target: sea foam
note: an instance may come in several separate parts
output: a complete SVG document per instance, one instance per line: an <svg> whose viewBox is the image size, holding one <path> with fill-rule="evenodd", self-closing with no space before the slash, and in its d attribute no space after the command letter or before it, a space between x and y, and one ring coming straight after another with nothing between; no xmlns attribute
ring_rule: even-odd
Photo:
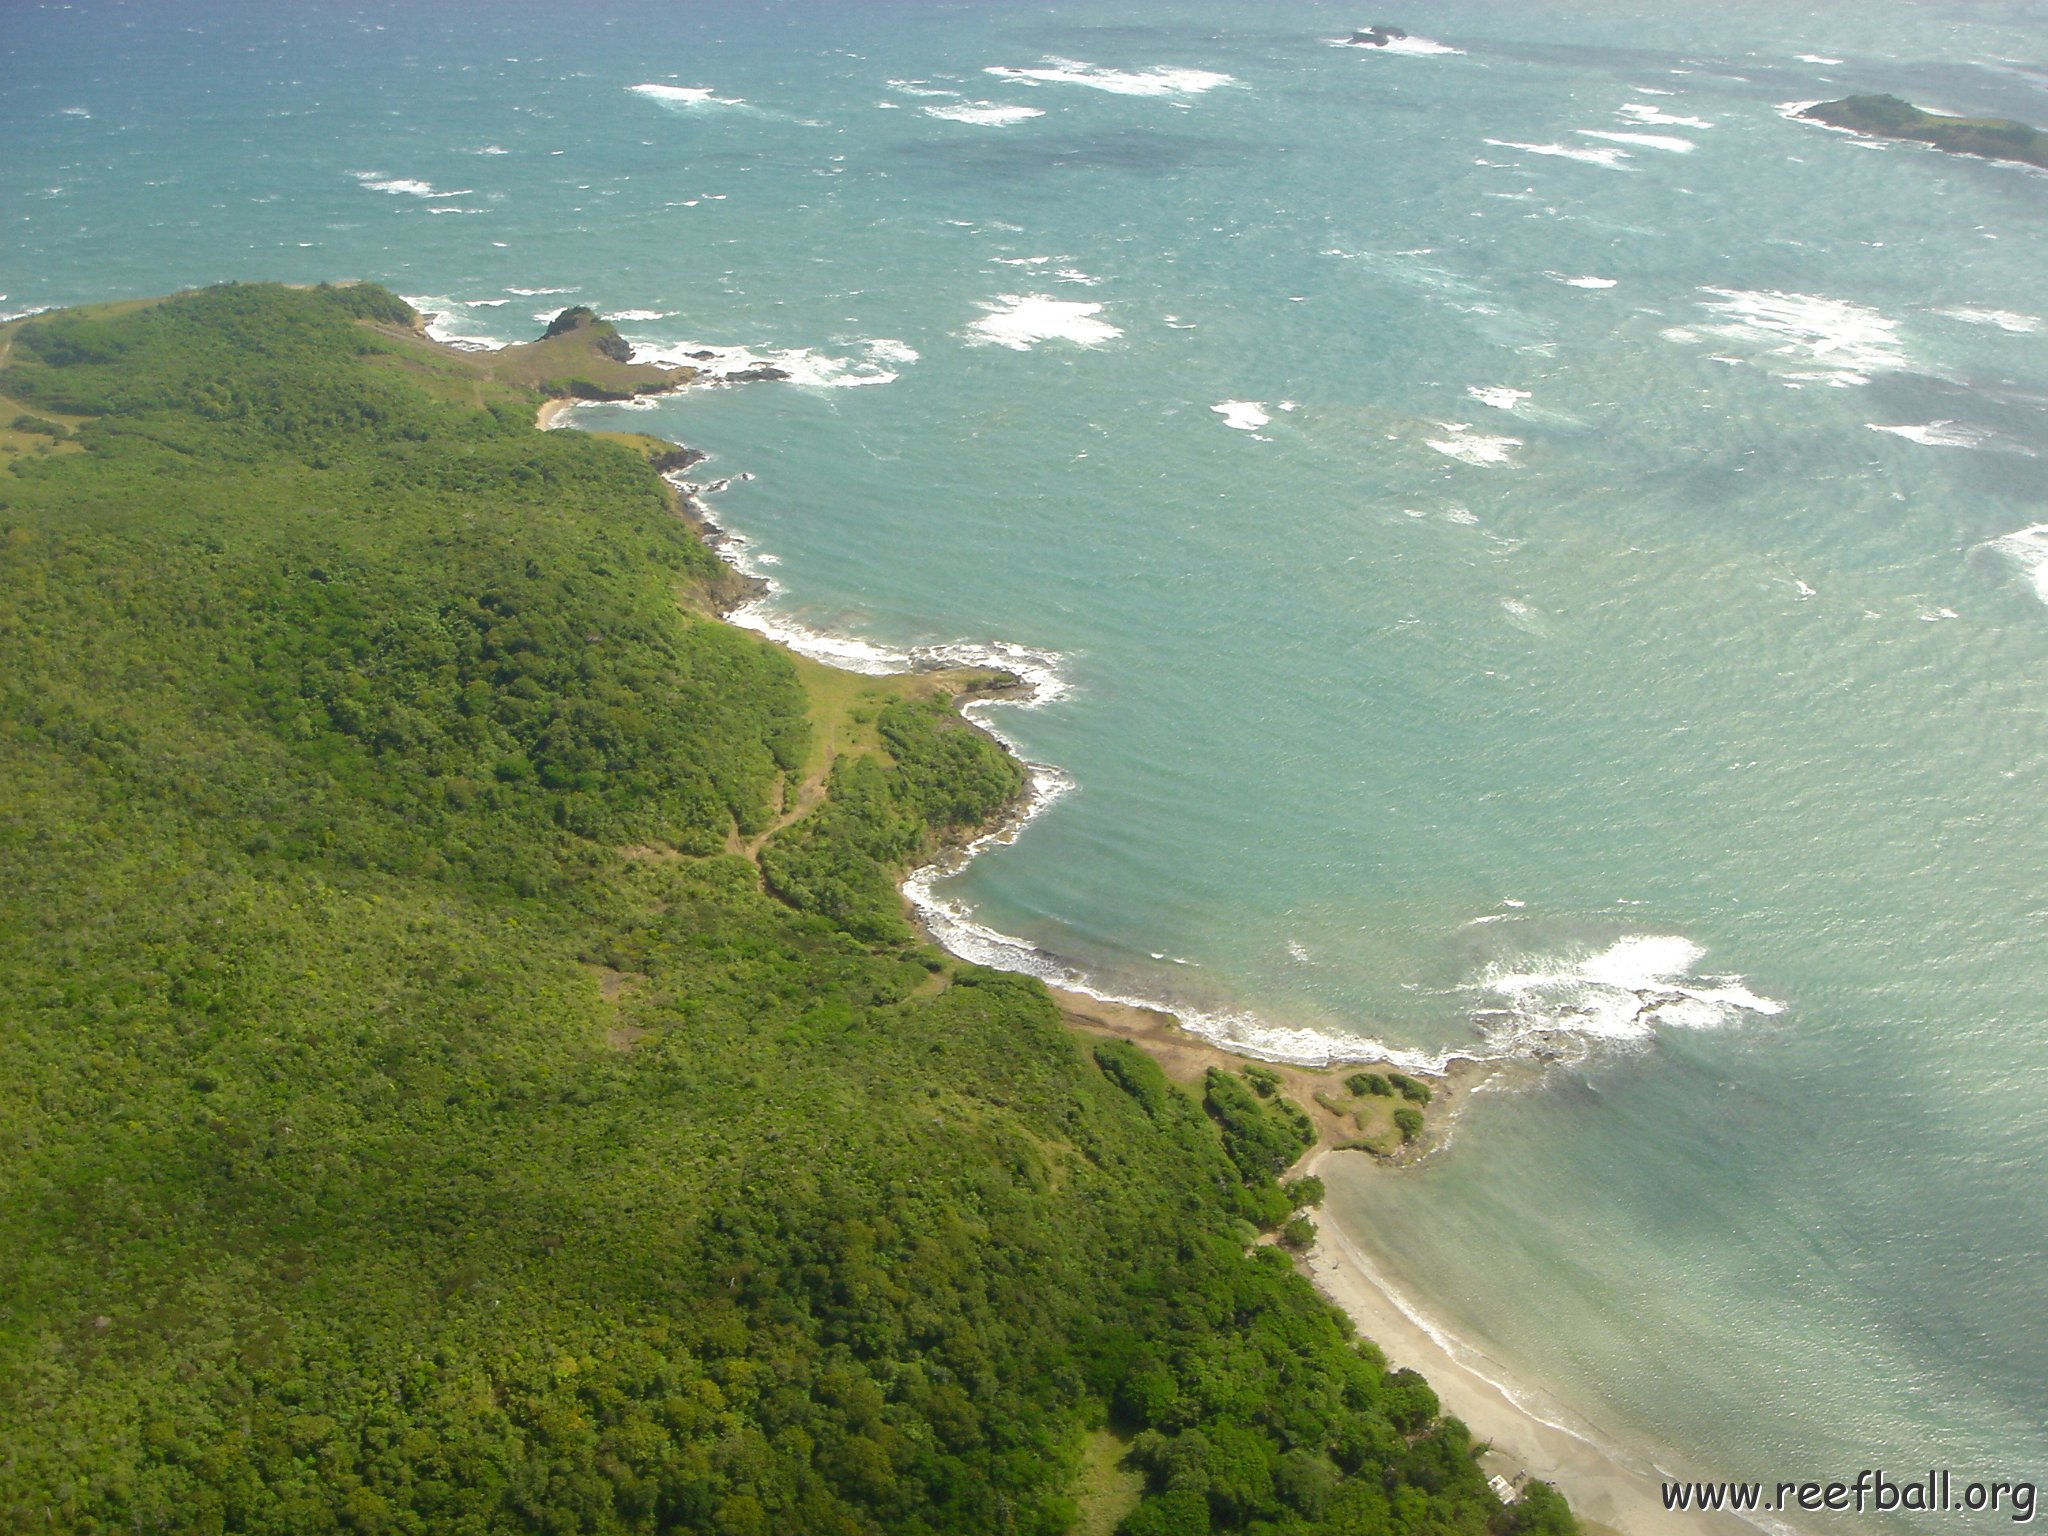
<svg viewBox="0 0 2048 1536"><path fill-rule="evenodd" d="M2042 331L2043 323L2039 317L2012 311L1961 306L1936 310L1936 314L1972 325L1997 328L2012 334L2033 334Z"/></svg>
<svg viewBox="0 0 2048 1536"><path fill-rule="evenodd" d="M723 383L756 369L772 368L786 375L789 384L815 388L839 388L886 384L900 378L900 366L918 360L917 350L894 338L878 338L849 344L857 351L835 355L810 348L761 348L688 342L636 342L631 360L667 367L691 367L704 383Z"/></svg>
<svg viewBox="0 0 2048 1536"><path fill-rule="evenodd" d="M1873 374L1901 369L1908 365L1897 322L1862 304L1820 296L1774 291L1750 291L1708 288L1702 306L1723 322L1706 328L1711 334L1760 349L1760 357L1789 384L1822 382L1838 388L1866 384Z"/></svg>
<svg viewBox="0 0 2048 1536"><path fill-rule="evenodd" d="M971 101L945 105L930 105L922 108L924 114L939 119L981 126L1007 126L1044 116L1042 109L1019 105L1000 104L983 101Z"/></svg>
<svg viewBox="0 0 2048 1536"><path fill-rule="evenodd" d="M1581 136L1618 144L1657 149L1674 153L1691 153L1696 147L1693 141L1675 136L1576 128L1575 133Z"/></svg>
<svg viewBox="0 0 2048 1536"><path fill-rule="evenodd" d="M1432 39L1412 36L1387 37L1383 42L1354 42L1350 37L1330 39L1331 46L1353 48L1365 52L1412 56L1462 56L1467 51Z"/></svg>
<svg viewBox="0 0 2048 1536"><path fill-rule="evenodd" d="M437 295L402 295L403 300L420 314L425 334L431 339L458 350L473 351L496 351L508 345L506 341L466 328L471 316L458 312L478 308L495 307L504 301L461 301Z"/></svg>
<svg viewBox="0 0 2048 1536"><path fill-rule="evenodd" d="M1122 336L1121 328L1099 318L1103 304L1063 300L1040 295L1004 295L982 306L988 313L968 327L967 338L973 343L998 345L1020 351L1027 351L1043 340L1062 340L1084 346L1097 346Z"/></svg>
<svg viewBox="0 0 2048 1536"><path fill-rule="evenodd" d="M683 87L657 83L642 83L628 87L632 92L667 106L680 109L711 107L741 106L746 104L743 99L718 97L709 87Z"/></svg>
<svg viewBox="0 0 2048 1536"><path fill-rule="evenodd" d="M1120 70L1085 62L1049 56L1041 65L1030 67L988 66L984 72L998 78L1032 85L1053 84L1074 84L1118 95L1153 97L1181 97L1197 95L1235 82L1231 75L1207 70L1158 66L1137 70Z"/></svg>
<svg viewBox="0 0 2048 1536"><path fill-rule="evenodd" d="M1478 402L1500 410L1514 411L1521 401L1531 398L1529 391L1506 386L1468 386L1467 395Z"/></svg>
<svg viewBox="0 0 2048 1536"><path fill-rule="evenodd" d="M2039 523L1989 541L1986 547L2010 561L2029 582L2040 601L2048 604L2048 523Z"/></svg>
<svg viewBox="0 0 2048 1536"><path fill-rule="evenodd" d="M438 190L426 181L409 178L387 178L382 171L357 171L349 173L366 189L393 195L401 195L427 199L443 199L473 195L474 189Z"/></svg>
<svg viewBox="0 0 2048 1536"><path fill-rule="evenodd" d="M1870 430L1898 437L1923 446L1968 449L1991 447L1998 442L1996 434L1988 430L1949 420L1939 420L1923 424L1886 425L1875 423L1866 423Z"/></svg>
<svg viewBox="0 0 2048 1536"><path fill-rule="evenodd" d="M1605 949L1497 963L1466 988L1487 1000L1474 1014L1491 1053L1506 1055L1582 1054L1593 1045L1624 1045L1647 1040L1659 1026L1699 1030L1723 1027L1747 1015L1770 1016L1783 1012L1783 1003L1752 991L1739 975L1695 976L1693 971L1707 951L1682 936L1637 934L1620 937Z"/></svg>
<svg viewBox="0 0 2048 1536"><path fill-rule="evenodd" d="M1630 158L1627 150L1618 147L1610 149L1571 146L1559 143L1537 144L1518 141L1505 141L1488 138L1484 142L1494 147L1514 149L1548 157L1560 158L1617 170L1626 169L1622 162Z"/></svg>
<svg viewBox="0 0 2048 1536"><path fill-rule="evenodd" d="M1667 113L1654 106L1637 103L1628 103L1617 109L1619 115L1633 122L1648 125L1677 126L1699 129L1707 129L1714 126L1712 122L1698 117Z"/></svg>
<svg viewBox="0 0 2048 1536"><path fill-rule="evenodd" d="M1439 423L1445 437L1427 439L1427 445L1438 452L1465 463L1483 467L1513 466L1513 451L1523 444L1519 438L1473 433L1468 423Z"/></svg>
<svg viewBox="0 0 2048 1536"><path fill-rule="evenodd" d="M1212 405L1211 410L1222 417L1225 425L1240 430L1253 432L1270 422L1271 418L1261 402L1233 400Z"/></svg>

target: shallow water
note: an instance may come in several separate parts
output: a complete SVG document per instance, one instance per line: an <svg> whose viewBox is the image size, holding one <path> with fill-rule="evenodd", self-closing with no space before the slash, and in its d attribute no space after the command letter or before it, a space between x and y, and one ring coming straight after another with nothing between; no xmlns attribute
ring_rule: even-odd
<svg viewBox="0 0 2048 1536"><path fill-rule="evenodd" d="M2042 676L2048 657L2048 299L2041 176L1793 123L1780 108L1868 88L1954 109L2048 120L2048 21L2028 5L1740 5L1687 15L1459 0L1416 13L1398 52L1330 46L1362 18L1320 6L1077 3L1046 14L911 4L560 8L365 5L313 15L207 2L133 9L98 1L23 13L2 40L1 313L237 277L380 279L470 338L524 339L565 301L599 305L655 356L718 348L714 369L765 359L797 375L610 416L711 449L706 477L750 473L713 502L782 590L763 620L877 648L1010 642L1047 685L1043 706L991 718L1072 784L1022 836L936 888L974 952L1190 1008L1218 1032L1274 1052L1560 1057L1544 1087L1484 1098L1433 1167L1345 1191L1342 1217L1453 1324L1647 1454L1727 1476L1808 1476L1946 1465L1967 1476L2044 1473L2044 1134Z"/></svg>

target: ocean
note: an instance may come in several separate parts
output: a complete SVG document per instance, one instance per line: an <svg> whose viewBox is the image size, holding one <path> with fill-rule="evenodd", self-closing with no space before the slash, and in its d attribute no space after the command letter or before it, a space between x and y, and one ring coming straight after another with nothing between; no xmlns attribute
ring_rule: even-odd
<svg viewBox="0 0 2048 1536"><path fill-rule="evenodd" d="M0 41L0 315L236 279L383 281L471 345L530 338L566 302L611 314L646 356L791 375L577 415L705 448L710 509L774 593L744 619L813 653L880 668L932 654L1002 661L1033 680L1032 701L982 715L1040 769L1038 812L1018 835L916 890L937 930L964 955L1175 1008L1215 1038L1286 1059L1478 1057L1510 1064L1423 1167L1340 1181L1326 1210L1433 1319L1641 1462L1722 1478L1852 1478L1859 1469L2048 1481L2048 1121L2037 1109L2048 1066L2048 694L2048 182L2040 173L1841 134L1791 116L1800 103L1884 90L1936 109L2048 122L2048 12L2020 3L1623 4L1438 0L1372 15L1328 4L1081 0L1040 8L928 3L322 4L81 1L11 7ZM1381 49L1341 41L1382 21L1415 33Z"/></svg>

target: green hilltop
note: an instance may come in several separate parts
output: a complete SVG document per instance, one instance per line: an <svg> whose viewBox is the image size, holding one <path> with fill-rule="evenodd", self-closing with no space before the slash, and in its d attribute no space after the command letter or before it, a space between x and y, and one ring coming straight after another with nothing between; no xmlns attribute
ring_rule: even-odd
<svg viewBox="0 0 2048 1536"><path fill-rule="evenodd" d="M1018 765L949 706L977 677L856 678L803 664L713 616L730 582L636 442L533 429L535 407L573 367L519 370L425 342L408 307L379 288L240 286L28 319L0 334L0 820L0 1528L18 1532L771 1533L1471 1536L1573 1529L1548 1489L1504 1509L1426 1384L1361 1341L1260 1232L1305 1226L1276 1179L1300 1150L1304 1119L1226 1072L1197 1101L1134 1047L1071 1034L1038 983L954 962L912 934L895 887L905 866L1003 813L1023 784ZM540 346L592 340L582 323Z"/></svg>

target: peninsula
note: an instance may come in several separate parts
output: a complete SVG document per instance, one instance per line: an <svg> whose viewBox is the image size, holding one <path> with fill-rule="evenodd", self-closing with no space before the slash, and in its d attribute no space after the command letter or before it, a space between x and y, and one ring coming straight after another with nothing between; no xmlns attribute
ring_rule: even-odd
<svg viewBox="0 0 2048 1536"><path fill-rule="evenodd" d="M985 675L856 676L802 661L719 619L736 590L663 468L689 456L650 437L535 429L546 402L687 386L689 370L636 374L599 317L571 311L528 347L481 354L442 347L381 287L240 285L35 316L0 333L0 768L11 791L0 834L0 1350L0 1525L19 1531L158 1530L1096 1536L1245 1531L1540 1536L1577 1529L1547 1485L1501 1503L1468 1432L1415 1371L1394 1369L1298 1271L1317 1181L1292 1176L1307 1149L1354 1137L1397 1155L1431 1090L1381 1072L1321 1085L1227 1057L1171 1062L1131 1019L1072 1028L1040 983L957 961L918 937L897 888L905 870L1010 812L1023 769L951 705Z"/></svg>
<svg viewBox="0 0 2048 1536"><path fill-rule="evenodd" d="M2011 119L1974 119L1930 113L1892 94L1854 96L1805 108L1798 116L1869 136L1926 143L1947 152L2020 163L2048 169L2048 133Z"/></svg>

